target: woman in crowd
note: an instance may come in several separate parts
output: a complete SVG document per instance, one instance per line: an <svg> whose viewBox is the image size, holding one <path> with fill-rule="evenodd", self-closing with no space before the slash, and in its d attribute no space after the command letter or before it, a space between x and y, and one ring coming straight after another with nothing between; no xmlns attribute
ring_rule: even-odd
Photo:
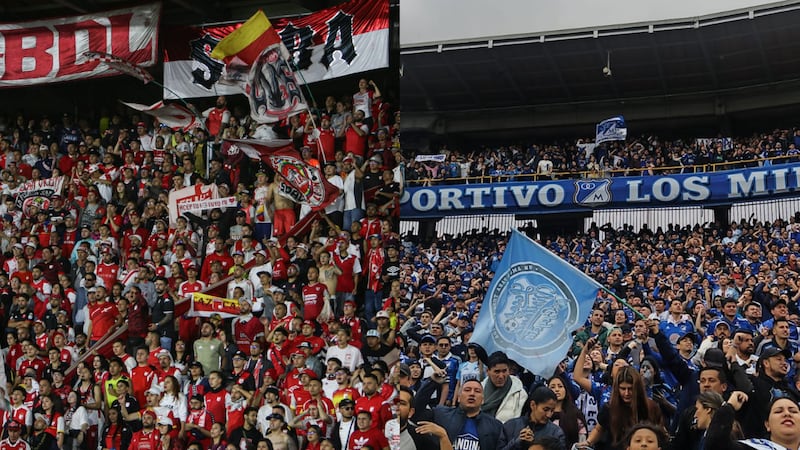
<svg viewBox="0 0 800 450"><path fill-rule="evenodd" d="M225 425L219 422L215 422L211 427L210 432L210 436L211 442L207 450L225 450L227 444L225 439L226 437L226 430Z"/></svg>
<svg viewBox="0 0 800 450"><path fill-rule="evenodd" d="M598 418L598 423L592 431L587 439L579 445L590 446L598 450L604 450L621 449L624 435L638 423L644 421L649 421L657 424L661 424L662 416L657 404L646 396L645 388L641 377L635 369L629 366L624 366L619 369L613 379L610 402L600 407Z"/></svg>
<svg viewBox="0 0 800 450"><path fill-rule="evenodd" d="M735 425L735 415L749 399L748 395L739 391L734 391L726 403L720 406L711 420L705 438L705 449L714 449L742 450L759 449L800 449L800 407L788 397L776 397L769 404L768 414L765 424L769 436L769 440L757 439L749 439L737 441L732 433Z"/></svg>
<svg viewBox="0 0 800 450"><path fill-rule="evenodd" d="M563 430L568 449L575 443L584 441L587 436L587 429L585 419L583 413L579 411L563 377L559 376L554 376L548 380L547 385L556 395L556 403L554 412L551 420Z"/></svg>
<svg viewBox="0 0 800 450"><path fill-rule="evenodd" d="M168 408L178 420L182 422L186 420L188 413L187 409L188 401L185 396L180 390L180 384L174 376L169 375L164 378L164 393L159 403L159 406Z"/></svg>
<svg viewBox="0 0 800 450"><path fill-rule="evenodd" d="M90 446L83 443L87 441L87 434L90 424L89 419L89 415L85 407L80 404L79 397L76 391L71 391L67 397L67 407L64 414L66 433L64 444L64 449L72 449L85 448Z"/></svg>

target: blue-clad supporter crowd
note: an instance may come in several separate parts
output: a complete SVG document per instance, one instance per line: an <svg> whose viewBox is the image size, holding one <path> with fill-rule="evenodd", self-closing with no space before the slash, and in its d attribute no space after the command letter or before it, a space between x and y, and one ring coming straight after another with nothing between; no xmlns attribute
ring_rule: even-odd
<svg viewBox="0 0 800 450"><path fill-rule="evenodd" d="M597 294L590 317L574 335L573 346L551 378L537 377L501 352L487 355L481 345L470 341L485 295L510 237L506 232L484 229L424 242L412 236L403 242L401 257L400 297L392 312L396 314L403 346L399 416L417 449L441 448L554 449L584 448L605 449L797 449L800 444L800 384L798 334L800 299L800 213L788 220L731 222L723 227L679 224L658 230L591 226L585 233L541 239L542 245L606 287ZM534 237L536 230L529 224L523 231Z"/></svg>
<svg viewBox="0 0 800 450"><path fill-rule="evenodd" d="M643 136L623 142L606 142L596 146L590 139L546 144L512 145L500 147L482 147L477 149L444 147L435 155L411 155L407 169L408 186L450 183L479 183L484 182L584 178L600 178L612 176L641 176L729 169L800 161L800 129L778 129L770 132L743 138L699 138L691 140L668 140L654 136Z"/></svg>
<svg viewBox="0 0 800 450"><path fill-rule="evenodd" d="M397 375L396 316L383 310L401 295L393 281L398 277L397 200L401 192L402 158L399 151L399 118L373 82L363 79L354 95L327 99L322 107L267 128L251 122L246 109L228 106L225 96L204 113L205 128L183 132L171 129L146 116L124 110L94 118L18 114L0 123L0 265L0 326L5 330L0 375L0 449L198 450L399 449L399 421L393 414ZM290 231L309 211L279 194L279 180L267 164L254 160L233 165L218 145L225 138L271 137L291 137L306 163L322 168L328 181L339 189L335 199L302 235ZM216 183L220 197L235 196L237 205L169 219L170 193L185 187ZM237 305L229 316L208 312L201 317L188 311L191 295L204 292L217 296L218 305Z"/></svg>

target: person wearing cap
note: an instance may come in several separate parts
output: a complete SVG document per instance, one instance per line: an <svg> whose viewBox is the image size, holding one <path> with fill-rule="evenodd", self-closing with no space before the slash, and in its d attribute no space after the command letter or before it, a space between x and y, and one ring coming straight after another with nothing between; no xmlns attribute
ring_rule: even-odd
<svg viewBox="0 0 800 450"><path fill-rule="evenodd" d="M776 319L783 318L789 318L789 309L787 301L785 298L779 298L771 304L770 312L773 318L764 321L759 331L763 336L773 330ZM800 329L791 320L789 323L789 338L793 341L797 341L800 333L799 334Z"/></svg>
<svg viewBox="0 0 800 450"><path fill-rule="evenodd" d="M32 449L55 449L60 448L56 438L49 433L47 431L49 420L44 414L36 413L34 417L32 432L27 439L28 443Z"/></svg>
<svg viewBox="0 0 800 450"><path fill-rule="evenodd" d="M8 434L7 438L0 441L0 450L30 450L30 447L27 442L22 439L22 424L13 419L8 421L5 427Z"/></svg>
<svg viewBox="0 0 800 450"><path fill-rule="evenodd" d="M246 276L246 271L243 265L235 263L232 269L233 278L228 282L226 290L227 294L227 298L235 298L233 295L233 291L236 287L240 287L244 293L243 298L247 300L251 303L251 312L252 310L252 305L255 288L253 284ZM236 252L233 256L237 256Z"/></svg>
<svg viewBox="0 0 800 450"><path fill-rule="evenodd" d="M284 414L286 414L286 419L291 421L293 419L293 415L289 406L280 402L280 391L276 385L270 385L265 387L264 392L264 403L259 409L257 415L257 429L266 435L270 429L270 417L274 411L280 411Z"/></svg>
<svg viewBox="0 0 800 450"><path fill-rule="evenodd" d="M265 436L272 444L273 450L291 450L297 448L298 446L296 438L287 433L287 424L283 414L284 410L283 408L277 407L273 413L266 417L268 424L268 430Z"/></svg>
<svg viewBox="0 0 800 450"><path fill-rule="evenodd" d="M133 433L130 443L130 448L135 449L157 449L161 448L161 435L156 428L156 426L158 419L156 413L151 410L147 410L142 413L142 420L141 418L142 427L140 430Z"/></svg>
<svg viewBox="0 0 800 450"><path fill-rule="evenodd" d="M225 419L224 416L218 419L213 416L207 409L204 402L204 396L200 394L195 394L189 398L189 413L182 432L182 437L185 437L187 445L197 442L201 444L202 448L207 448L211 435L210 431L213 424L217 422L224 423Z"/></svg>
<svg viewBox="0 0 800 450"><path fill-rule="evenodd" d="M363 344L361 349L364 360L369 364L373 363L384 358L388 355L395 349L395 345L388 345L382 341L380 332L376 329L371 329L366 332Z"/></svg>
<svg viewBox="0 0 800 450"><path fill-rule="evenodd" d="M741 423L745 436L767 438L768 432L764 425L768 417L770 404L767 400L772 400L778 397L785 397L791 399L796 406L800 400L800 394L792 379L788 377L790 365L794 365L793 356L789 350L773 346L767 346L760 351L758 363L758 375L752 379L753 390L747 394L753 399L758 399L763 401L752 402L744 411L744 416ZM776 323L776 328L781 323L779 319Z"/></svg>
<svg viewBox="0 0 800 450"><path fill-rule="evenodd" d="M343 449L349 443L349 439L353 432L357 430L355 415L355 402L349 398L343 398L338 405L339 417L335 422L330 433L334 448Z"/></svg>

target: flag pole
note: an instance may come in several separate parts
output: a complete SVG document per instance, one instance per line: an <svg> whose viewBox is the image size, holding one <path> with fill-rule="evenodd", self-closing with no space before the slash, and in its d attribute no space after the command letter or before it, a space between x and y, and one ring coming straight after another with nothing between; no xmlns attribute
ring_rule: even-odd
<svg viewBox="0 0 800 450"><path fill-rule="evenodd" d="M298 74L302 81L302 85L306 90L309 98L315 103L313 95L311 92L307 82L304 77L302 73L296 65L293 59L290 58L286 60L290 65L294 71L294 73ZM317 130L317 125L314 120L313 112L311 111L310 106L308 101L306 101L307 110L309 114L309 119L313 127ZM328 163L327 162L324 149L322 147L322 151L318 153L321 155L323 165ZM322 144L318 138L317 145L319 146ZM285 44L281 43L282 47ZM302 87L301 89L301 96L302 94Z"/></svg>
<svg viewBox="0 0 800 450"><path fill-rule="evenodd" d="M603 287L602 289L613 297L618 301L633 311L635 315L642 319L648 319L645 316L629 304L624 300L615 294L614 292L607 288Z"/></svg>

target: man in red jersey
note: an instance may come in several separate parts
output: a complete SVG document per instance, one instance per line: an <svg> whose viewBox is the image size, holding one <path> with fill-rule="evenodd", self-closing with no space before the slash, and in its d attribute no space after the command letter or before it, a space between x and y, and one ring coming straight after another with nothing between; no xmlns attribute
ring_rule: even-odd
<svg viewBox="0 0 800 450"><path fill-rule="evenodd" d="M208 379L210 390L204 394L205 409L211 414L215 421L223 421L226 416L225 404L230 401L230 395L226 390L223 384L223 376L221 372L217 371L213 371L209 374Z"/></svg>
<svg viewBox="0 0 800 450"><path fill-rule="evenodd" d="M326 285L318 281L319 273L317 267L313 266L308 268L307 275L308 283L302 289L302 297L304 305L303 312L304 319L308 321L316 321L324 306L324 302L329 301L329 296Z"/></svg>
<svg viewBox="0 0 800 450"><path fill-rule="evenodd" d="M243 298L239 300L240 306L240 315L233 320L232 326L233 336L238 349L245 354L249 353L250 343L254 341L258 336L264 333L264 326L259 319L252 315L252 303L249 299Z"/></svg>
<svg viewBox="0 0 800 450"><path fill-rule="evenodd" d="M218 236L214 242L214 252L206 256L201 269L200 278L203 282L208 283L211 272L211 264L216 261L220 262L222 266L222 273L227 274L229 270L234 264L233 258L226 252L224 239Z"/></svg>
<svg viewBox="0 0 800 450"><path fill-rule="evenodd" d="M134 433L131 439L130 448L138 450L161 450L161 434L154 428L157 420L156 413L151 410L145 410L142 414L142 429Z"/></svg>
<svg viewBox="0 0 800 450"><path fill-rule="evenodd" d="M358 429L351 434L348 446L348 450L360 450L367 447L377 450L389 450L389 445L388 441L381 430L382 428L377 428L373 422L372 415L369 410L361 409L357 408L356 425Z"/></svg>
<svg viewBox="0 0 800 450"><path fill-rule="evenodd" d="M214 418L205 407L203 395L195 394L189 399L189 414L180 435L181 438L186 440L187 445L197 442L201 444L201 448L209 448L211 434L210 431L213 424L217 422L225 423L225 416L219 419Z"/></svg>
<svg viewBox="0 0 800 450"><path fill-rule="evenodd" d="M111 331L118 313L114 304L106 301L102 288L89 288L88 295L89 299L88 309L90 322L88 331L91 346L100 340Z"/></svg>
<svg viewBox="0 0 800 450"><path fill-rule="evenodd" d="M135 356L137 365L130 372L132 393L139 403L142 405L146 404L146 396L145 392L152 386L153 381L156 377L156 373L153 367L148 364L148 352L146 348L141 347L136 350Z"/></svg>
<svg viewBox="0 0 800 450"><path fill-rule="evenodd" d="M30 450L30 447L26 441L21 438L22 428L21 424L15 420L12 420L7 423L6 428L8 433L8 437L0 442L0 450Z"/></svg>
<svg viewBox="0 0 800 450"><path fill-rule="evenodd" d="M356 400L356 411L367 411L375 419L370 421L372 428L379 430L383 430L385 423L392 418L390 406L385 401L378 390L379 386L379 381L377 376L371 373L367 373L362 376L362 386L363 396Z"/></svg>

